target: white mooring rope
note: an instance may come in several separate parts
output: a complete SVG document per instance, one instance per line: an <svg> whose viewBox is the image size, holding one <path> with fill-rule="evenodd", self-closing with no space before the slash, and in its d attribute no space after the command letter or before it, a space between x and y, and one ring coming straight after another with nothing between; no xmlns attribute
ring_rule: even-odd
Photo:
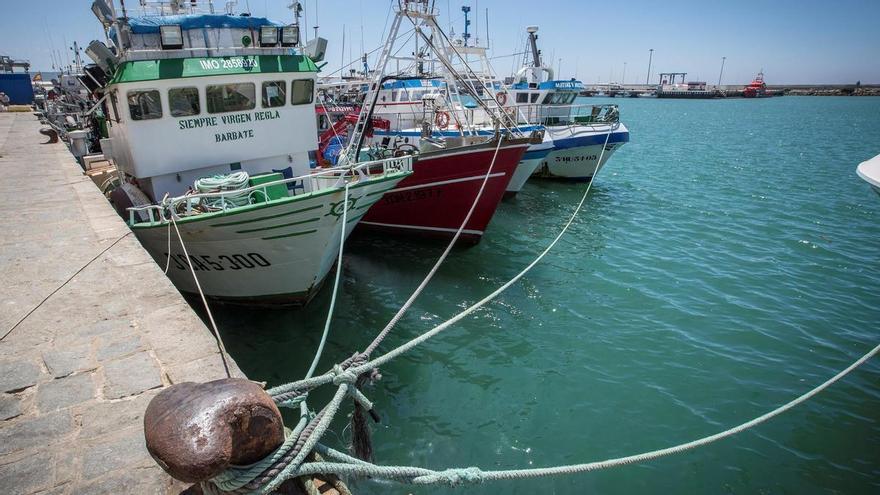
<svg viewBox="0 0 880 495"><path fill-rule="evenodd" d="M227 377L231 377L231 373L228 365L227 358L228 354L217 326L205 296L201 287L180 232L172 211L170 218L175 230L192 275L194 281L206 311L221 352L221 357Z"/></svg>

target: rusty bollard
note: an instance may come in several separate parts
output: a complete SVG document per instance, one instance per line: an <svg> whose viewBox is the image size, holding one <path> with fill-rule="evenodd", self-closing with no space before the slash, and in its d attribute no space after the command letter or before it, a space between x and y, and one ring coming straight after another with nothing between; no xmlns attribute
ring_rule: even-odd
<svg viewBox="0 0 880 495"><path fill-rule="evenodd" d="M145 412L144 429L147 449L159 465L175 479L191 483L207 480L219 474L231 465L248 465L260 460L280 446L284 439L282 416L270 396L256 383L244 379L228 378L204 383L180 383L167 388L152 399Z"/></svg>
<svg viewBox="0 0 880 495"><path fill-rule="evenodd" d="M39 133L49 138L49 141L41 144L50 144L57 143L59 140L58 131L50 127L40 128Z"/></svg>

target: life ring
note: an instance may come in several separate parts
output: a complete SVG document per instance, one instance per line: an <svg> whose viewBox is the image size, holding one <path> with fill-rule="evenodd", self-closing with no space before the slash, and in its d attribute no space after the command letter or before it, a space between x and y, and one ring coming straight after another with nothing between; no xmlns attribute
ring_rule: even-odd
<svg viewBox="0 0 880 495"><path fill-rule="evenodd" d="M448 126L450 121L450 117L448 112L442 111L438 111L435 117L435 124L440 128L445 130Z"/></svg>
<svg viewBox="0 0 880 495"><path fill-rule="evenodd" d="M503 106L506 105L507 101L507 93L505 92L500 92L496 94L496 98L499 105L499 106Z"/></svg>

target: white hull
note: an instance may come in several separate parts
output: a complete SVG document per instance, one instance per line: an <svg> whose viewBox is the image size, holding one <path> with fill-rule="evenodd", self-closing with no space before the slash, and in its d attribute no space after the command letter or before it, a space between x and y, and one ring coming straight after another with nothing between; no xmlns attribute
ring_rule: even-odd
<svg viewBox="0 0 880 495"><path fill-rule="evenodd" d="M878 194L880 194L880 155L878 155L862 163L857 167L857 174L864 180L870 184L874 191Z"/></svg>
<svg viewBox="0 0 880 495"><path fill-rule="evenodd" d="M514 195L520 191L524 186L527 180L530 178L540 165L544 158L540 156L539 158L527 159L520 161L506 189L506 196Z"/></svg>
<svg viewBox="0 0 880 495"><path fill-rule="evenodd" d="M344 190L335 188L326 193L322 191L271 203L233 210L225 214L205 214L177 220L179 229L202 289L206 296L230 301L299 304L307 302L316 292L334 264L339 249ZM353 184L349 190L348 222L345 231L346 237L372 204L381 199L385 191L395 186L406 174L401 174L385 179L368 180ZM168 249L168 225L156 223L152 226L132 228L138 239L161 267L166 265ZM198 293L184 253L171 226L171 260L167 275L180 291Z"/></svg>
<svg viewBox="0 0 880 495"><path fill-rule="evenodd" d="M612 131L609 127L596 129L583 126L575 126L560 128L548 128L548 133L554 141L555 147L542 161L535 175L546 178L556 178L574 180L589 180L608 161L615 151L629 139L628 131L622 123ZM605 140L609 131L613 132L605 146ZM603 145L605 149L603 154Z"/></svg>
<svg viewBox="0 0 880 495"><path fill-rule="evenodd" d="M547 154L553 147L552 141L546 133L541 143L532 145L528 149L519 163L506 189L506 196L512 196L519 192L524 186L527 181L535 172L541 164L546 158Z"/></svg>

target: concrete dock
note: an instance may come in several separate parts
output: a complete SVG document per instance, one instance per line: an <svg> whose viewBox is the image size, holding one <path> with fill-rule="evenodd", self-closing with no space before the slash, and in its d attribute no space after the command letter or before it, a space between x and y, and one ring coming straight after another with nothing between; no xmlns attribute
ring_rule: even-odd
<svg viewBox="0 0 880 495"><path fill-rule="evenodd" d="M62 144L43 144L39 121L30 113L0 113L0 338L0 494L176 494L187 486L171 479L154 462L144 447L142 415L149 401L161 388L184 381L205 381L226 376L214 338L143 248ZM234 375L242 376L234 362L229 362Z"/></svg>

